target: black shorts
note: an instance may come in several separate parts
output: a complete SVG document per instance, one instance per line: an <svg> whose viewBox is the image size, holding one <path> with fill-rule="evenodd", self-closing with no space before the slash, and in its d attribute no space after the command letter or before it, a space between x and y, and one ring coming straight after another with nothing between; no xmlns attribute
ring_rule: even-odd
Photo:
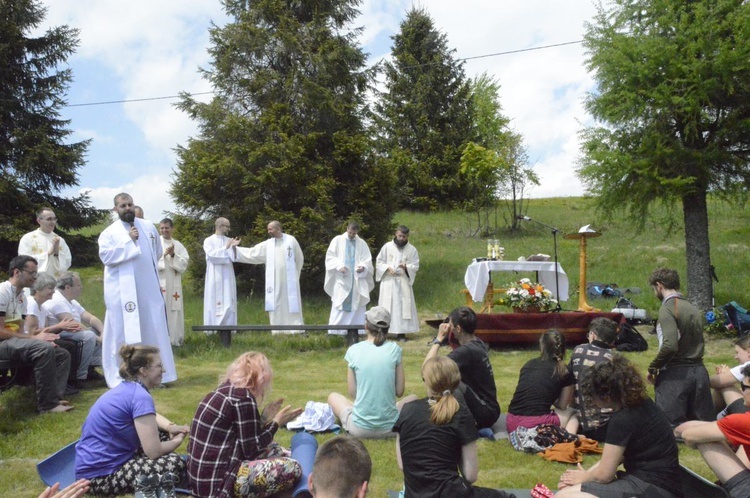
<svg viewBox="0 0 750 498"><path fill-rule="evenodd" d="M731 478L723 485L731 498L745 498L750 497L750 470L744 470Z"/></svg>

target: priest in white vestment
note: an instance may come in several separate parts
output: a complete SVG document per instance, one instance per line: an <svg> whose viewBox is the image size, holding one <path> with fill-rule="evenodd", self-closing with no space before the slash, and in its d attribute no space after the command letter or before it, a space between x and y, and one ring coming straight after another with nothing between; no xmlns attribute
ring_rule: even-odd
<svg viewBox="0 0 750 498"><path fill-rule="evenodd" d="M331 242L326 254L326 271L324 287L326 293L332 298L332 307L329 319L329 324L337 325L364 324L365 318L365 308L370 299L370 291L374 288L372 255L366 242L358 236L359 226L357 222L349 222L346 233L335 237ZM347 330L331 330L330 334L347 335ZM358 334L365 334L364 329L360 329Z"/></svg>
<svg viewBox="0 0 750 498"><path fill-rule="evenodd" d="M40 227L36 230L26 234L19 240L18 255L26 255L34 257L38 263L38 272L45 272L57 279L68 270L72 262L72 256L69 248L63 238L53 232L58 221L53 209L45 207L36 212L36 220Z"/></svg>
<svg viewBox="0 0 750 498"><path fill-rule="evenodd" d="M404 334L418 333L420 325L414 297L413 286L419 266L419 256L415 247L408 242L409 234L409 228L401 224L397 229L394 239L383 246L376 259L376 281L380 281L379 305L389 311L391 318L389 333L405 339Z"/></svg>
<svg viewBox="0 0 750 498"><path fill-rule="evenodd" d="M177 377L169 335L165 304L159 283L157 266L159 257L162 252L160 237L153 225L135 217L133 209L133 199L129 194L121 193L114 198L114 210L119 217L98 236L99 256L104 265L104 294L106 309L102 349L103 353L103 367L108 386L112 388L120 384L119 368L121 361L119 350L122 345L141 343L158 347L165 372L162 377L163 383L174 382Z"/></svg>
<svg viewBox="0 0 750 498"><path fill-rule="evenodd" d="M237 309L236 282L233 264L237 259L236 247L240 244L240 238L231 238L227 236L231 228L229 220L222 217L215 220L215 233L204 240L203 247L206 258L206 270L204 292L204 325L237 325Z"/></svg>
<svg viewBox="0 0 750 498"><path fill-rule="evenodd" d="M281 224L277 221L271 221L267 227L270 238L250 248L237 247L238 262L253 264L265 264L265 310L269 312L270 325L304 325L299 279L304 261L303 253L295 237L288 234L283 233ZM272 330L273 334L303 333L303 330Z"/></svg>
<svg viewBox="0 0 750 498"><path fill-rule="evenodd" d="M163 292L167 310L168 326L171 344L175 346L181 346L184 341L185 330L184 321L183 293L181 279L189 263L189 256L187 251L181 243L172 237L173 223L171 219L165 218L159 224L159 231L161 235L161 243L163 250L158 262L158 268L160 285Z"/></svg>

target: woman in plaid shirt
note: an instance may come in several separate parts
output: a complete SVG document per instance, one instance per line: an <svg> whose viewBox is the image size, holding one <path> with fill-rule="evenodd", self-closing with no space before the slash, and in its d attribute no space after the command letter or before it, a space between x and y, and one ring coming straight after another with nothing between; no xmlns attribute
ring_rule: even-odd
<svg viewBox="0 0 750 498"><path fill-rule="evenodd" d="M206 395L199 405L192 423L188 448L188 473L192 495L199 497L240 497L265 496L292 489L301 476L301 469L298 463L289 457L289 452L273 441L274 435L280 426L284 425L302 413L302 408L292 409L289 405L281 407L283 398L270 403L260 413L259 408L271 384L273 373L267 357L260 352L245 352L228 367L226 375L217 389Z"/></svg>

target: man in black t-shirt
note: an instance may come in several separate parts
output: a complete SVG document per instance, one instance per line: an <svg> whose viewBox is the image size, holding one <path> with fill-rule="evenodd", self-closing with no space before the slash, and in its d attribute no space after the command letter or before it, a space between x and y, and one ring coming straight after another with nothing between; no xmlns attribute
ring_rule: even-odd
<svg viewBox="0 0 750 498"><path fill-rule="evenodd" d="M448 322L440 325L436 339L432 343L425 360L438 356L439 349L442 344L447 344L451 332L460 345L447 355L457 364L461 375L460 393L454 393L459 400L464 399L466 404L473 416L479 429L491 427L498 422L501 410L497 399L496 388L493 371L488 354L488 346L474 335L476 324L476 313L469 307L460 307L455 309L450 313ZM502 424L493 428L493 433L502 429Z"/></svg>

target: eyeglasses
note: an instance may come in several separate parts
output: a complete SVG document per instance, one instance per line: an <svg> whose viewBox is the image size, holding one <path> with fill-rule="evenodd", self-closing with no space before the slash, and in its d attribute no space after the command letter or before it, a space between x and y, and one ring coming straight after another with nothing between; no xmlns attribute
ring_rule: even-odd
<svg viewBox="0 0 750 498"><path fill-rule="evenodd" d="M39 218L43 221L56 221L59 219L56 217L49 217L45 218Z"/></svg>
<svg viewBox="0 0 750 498"><path fill-rule="evenodd" d="M743 393L747 390L750 389L750 385L747 385L743 383L741 383L741 389Z"/></svg>
<svg viewBox="0 0 750 498"><path fill-rule="evenodd" d="M31 271L27 269L23 268L19 271L27 272L26 273L33 277L37 276L38 275L38 271Z"/></svg>

